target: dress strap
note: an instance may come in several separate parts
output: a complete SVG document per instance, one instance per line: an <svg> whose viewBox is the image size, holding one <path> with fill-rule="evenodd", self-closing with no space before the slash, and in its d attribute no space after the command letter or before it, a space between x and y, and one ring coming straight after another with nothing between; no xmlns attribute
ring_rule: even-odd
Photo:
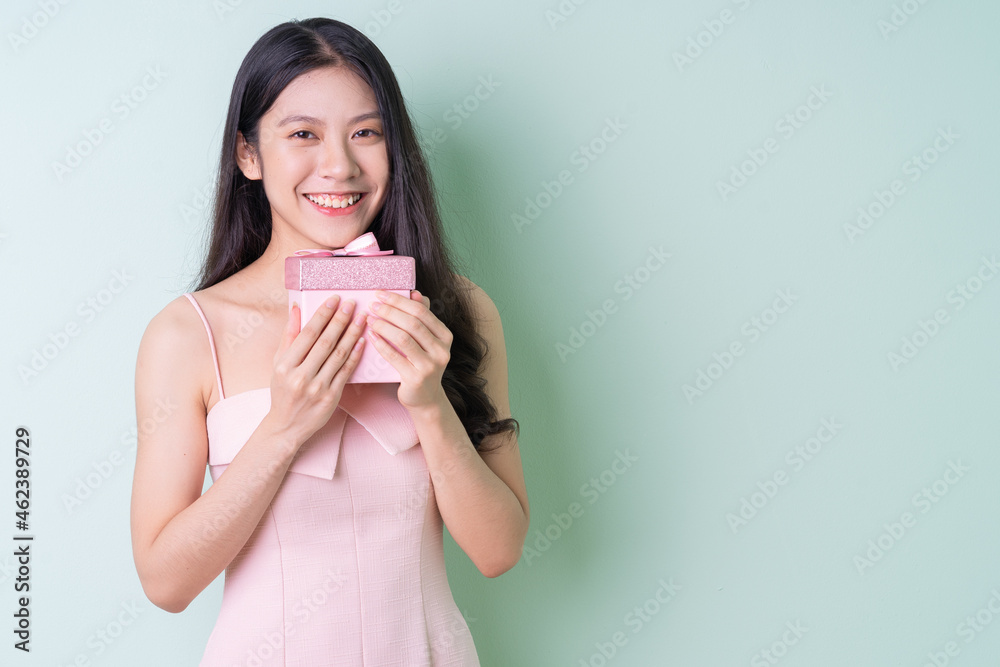
<svg viewBox="0 0 1000 667"><path fill-rule="evenodd" d="M225 398L221 377L220 368L216 348L212 331L207 319L199 304L191 293L185 293L184 296L188 298L197 311L203 322L207 332L214 363L216 376L218 383L220 395L220 400Z"/></svg>

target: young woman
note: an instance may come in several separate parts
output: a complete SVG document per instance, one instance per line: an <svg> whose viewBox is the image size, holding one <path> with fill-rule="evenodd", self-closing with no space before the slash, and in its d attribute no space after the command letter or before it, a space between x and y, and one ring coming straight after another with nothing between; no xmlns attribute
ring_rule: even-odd
<svg viewBox="0 0 1000 667"><path fill-rule="evenodd" d="M528 527L528 503L517 441L518 423L509 416L505 346L498 311L484 291L453 272L441 236L432 183L392 69L376 46L360 32L336 20L317 18L280 24L251 47L235 79L224 133L210 245L197 291L173 300L150 322L140 344L136 374L137 418L141 428L133 487L131 522L134 558L143 589L154 605L179 613L225 569L223 604L201 665L479 665L469 628L453 601L444 566L441 522L485 576L496 577L517 564ZM382 248L415 258L418 289L408 298L389 293L374 312L354 312L353 303L332 300L304 323L296 306L289 316L283 278L284 259L301 249L340 248L369 231ZM346 384L365 345L373 346L400 373L400 383ZM206 463L214 482L202 495Z"/></svg>

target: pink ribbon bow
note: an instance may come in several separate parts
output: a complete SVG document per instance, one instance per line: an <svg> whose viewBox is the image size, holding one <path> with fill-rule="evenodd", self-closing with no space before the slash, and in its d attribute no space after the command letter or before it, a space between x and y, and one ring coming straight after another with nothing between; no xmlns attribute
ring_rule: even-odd
<svg viewBox="0 0 1000 667"><path fill-rule="evenodd" d="M376 238L372 232L367 232L353 240L347 244L342 248L332 250L312 249L305 249L296 251L293 256L312 257L345 256L359 256L382 255L393 254L394 250L380 250Z"/></svg>

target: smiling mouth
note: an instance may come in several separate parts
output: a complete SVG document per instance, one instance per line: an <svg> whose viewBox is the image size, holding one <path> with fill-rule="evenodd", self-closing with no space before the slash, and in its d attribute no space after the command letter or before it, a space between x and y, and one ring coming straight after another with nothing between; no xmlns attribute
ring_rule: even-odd
<svg viewBox="0 0 1000 667"><path fill-rule="evenodd" d="M346 208L355 204L363 197L365 193L351 193L342 195L318 194L305 194L304 196L312 202L321 207L335 209Z"/></svg>

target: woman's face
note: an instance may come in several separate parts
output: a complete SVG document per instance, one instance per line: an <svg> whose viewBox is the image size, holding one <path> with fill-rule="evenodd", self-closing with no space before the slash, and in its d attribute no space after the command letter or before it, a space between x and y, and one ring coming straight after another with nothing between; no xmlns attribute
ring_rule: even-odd
<svg viewBox="0 0 1000 667"><path fill-rule="evenodd" d="M388 154L377 104L371 88L358 76L346 68L327 67L310 71L295 78L280 94L273 105L261 119L259 130L259 156L253 156L247 149L240 132L237 139L237 160L244 175L251 179L263 179L263 186L272 211L272 243L289 254L300 248L339 248L366 231L384 203L389 179Z"/></svg>

